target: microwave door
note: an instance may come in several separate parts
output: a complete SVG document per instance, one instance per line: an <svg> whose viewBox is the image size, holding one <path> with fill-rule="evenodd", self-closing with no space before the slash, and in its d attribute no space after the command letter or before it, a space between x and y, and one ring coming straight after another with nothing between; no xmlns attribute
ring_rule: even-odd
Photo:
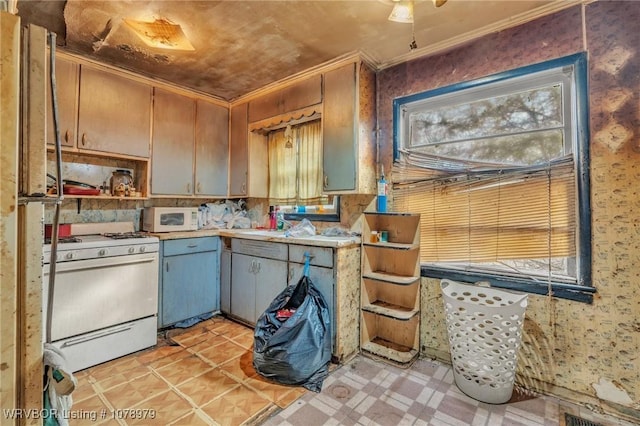
<svg viewBox="0 0 640 426"><path fill-rule="evenodd" d="M164 213L160 215L160 225L165 226L180 226L184 225L185 221L185 213L181 212L179 213Z"/></svg>

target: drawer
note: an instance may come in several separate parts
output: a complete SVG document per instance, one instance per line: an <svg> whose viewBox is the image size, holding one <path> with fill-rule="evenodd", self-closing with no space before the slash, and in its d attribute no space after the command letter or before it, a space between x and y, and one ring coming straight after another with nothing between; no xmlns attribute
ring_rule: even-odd
<svg viewBox="0 0 640 426"><path fill-rule="evenodd" d="M199 238L192 238L169 240L163 240L163 256L168 256L185 254L210 251L216 251L218 248L219 237L203 237Z"/></svg>
<svg viewBox="0 0 640 426"><path fill-rule="evenodd" d="M311 255L310 264L315 266L319 266L333 268L333 249L327 247L305 246L293 244L289 246L289 262L303 263L305 262L304 253L307 252Z"/></svg>
<svg viewBox="0 0 640 426"><path fill-rule="evenodd" d="M234 238L232 241L232 252L253 256L286 261L288 260L288 245L283 243L278 243L256 240L242 239Z"/></svg>

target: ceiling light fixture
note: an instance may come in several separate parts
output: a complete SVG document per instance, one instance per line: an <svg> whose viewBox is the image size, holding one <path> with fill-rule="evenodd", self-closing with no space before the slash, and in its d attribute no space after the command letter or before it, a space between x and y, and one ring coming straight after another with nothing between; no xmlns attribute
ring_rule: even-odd
<svg viewBox="0 0 640 426"><path fill-rule="evenodd" d="M195 49L182 30L181 26L173 23L166 19L161 18L151 22L140 21L126 18L123 20L136 34L143 42L149 46L157 48L177 50L194 51Z"/></svg>
<svg viewBox="0 0 640 426"><path fill-rule="evenodd" d="M411 0L409 1L399 1L395 3L393 8L388 18L388 20L396 22L405 23L414 23L414 16L413 12L414 8L414 2Z"/></svg>

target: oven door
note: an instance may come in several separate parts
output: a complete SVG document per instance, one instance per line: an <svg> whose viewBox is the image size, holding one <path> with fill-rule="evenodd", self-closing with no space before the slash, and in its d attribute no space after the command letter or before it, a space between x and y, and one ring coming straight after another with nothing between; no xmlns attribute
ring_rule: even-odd
<svg viewBox="0 0 640 426"><path fill-rule="evenodd" d="M146 317L157 315L158 283L158 252L151 253L64 262L58 262L56 266L56 276L52 307L51 338L54 341ZM49 264L43 267L44 301L48 299L48 284Z"/></svg>

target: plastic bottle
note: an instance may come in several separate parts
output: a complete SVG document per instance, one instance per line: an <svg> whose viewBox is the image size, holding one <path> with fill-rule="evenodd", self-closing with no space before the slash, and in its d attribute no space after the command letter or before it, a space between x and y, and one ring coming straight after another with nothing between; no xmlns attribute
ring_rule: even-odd
<svg viewBox="0 0 640 426"><path fill-rule="evenodd" d="M275 230L277 226L276 218L276 214L273 206L270 206L269 211L269 229L271 230Z"/></svg>
<svg viewBox="0 0 640 426"><path fill-rule="evenodd" d="M284 215L282 211L276 205L276 216L277 226L277 230L283 230L284 228Z"/></svg>
<svg viewBox="0 0 640 426"><path fill-rule="evenodd" d="M381 169L381 176L378 182L377 187L377 212L387 212L387 183L385 179L384 172L384 167L382 164Z"/></svg>

